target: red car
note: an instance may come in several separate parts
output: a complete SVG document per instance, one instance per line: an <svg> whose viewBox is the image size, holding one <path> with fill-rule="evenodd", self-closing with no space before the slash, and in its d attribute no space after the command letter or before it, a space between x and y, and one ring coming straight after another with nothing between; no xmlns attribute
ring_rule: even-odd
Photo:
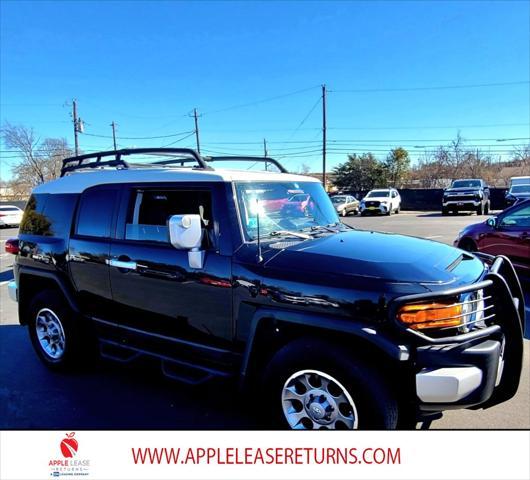
<svg viewBox="0 0 530 480"><path fill-rule="evenodd" d="M453 245L468 251L478 251L493 255L504 255L510 258L516 268L525 276L530 276L530 200L525 200L516 204L497 215L489 218L484 222L470 225L462 230Z"/></svg>

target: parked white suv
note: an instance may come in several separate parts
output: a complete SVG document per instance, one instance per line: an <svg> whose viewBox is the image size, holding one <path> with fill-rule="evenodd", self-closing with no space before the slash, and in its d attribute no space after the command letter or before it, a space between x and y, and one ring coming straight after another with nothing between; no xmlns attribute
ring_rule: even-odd
<svg viewBox="0 0 530 480"><path fill-rule="evenodd" d="M22 219L23 211L19 207L12 205L0 205L0 227L15 226L19 226Z"/></svg>
<svg viewBox="0 0 530 480"><path fill-rule="evenodd" d="M370 190L366 196L362 200L360 204L360 209L361 215L365 215L369 213L379 213L387 215L391 215L393 213L399 213L401 206L401 198L398 191L393 188L382 189Z"/></svg>

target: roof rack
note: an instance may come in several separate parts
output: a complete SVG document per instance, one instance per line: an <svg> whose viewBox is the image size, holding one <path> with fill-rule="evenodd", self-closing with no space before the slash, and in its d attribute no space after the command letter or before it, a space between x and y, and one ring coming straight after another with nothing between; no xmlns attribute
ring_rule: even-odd
<svg viewBox="0 0 530 480"><path fill-rule="evenodd" d="M81 169L90 168L113 167L128 169L130 166L122 157L130 155L141 154L173 154L180 155L180 158L149 163L146 165L167 165L176 164L195 163L197 164L195 168L207 170L213 170L195 150L186 148L132 148L130 149L124 149L92 153L77 156L64 159L60 177L63 177L66 173ZM105 157L115 157L108 160L104 160Z"/></svg>
<svg viewBox="0 0 530 480"><path fill-rule="evenodd" d="M281 173L288 173L287 169L277 160L272 158L267 157L243 156L215 156L211 157L203 157L207 162L226 161L237 161L258 162L269 163L274 165L278 168Z"/></svg>

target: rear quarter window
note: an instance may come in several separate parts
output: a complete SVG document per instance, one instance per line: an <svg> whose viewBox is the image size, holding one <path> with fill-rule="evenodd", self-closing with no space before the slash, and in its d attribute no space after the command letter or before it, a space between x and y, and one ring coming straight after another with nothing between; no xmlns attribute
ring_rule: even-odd
<svg viewBox="0 0 530 480"><path fill-rule="evenodd" d="M69 233L77 200L78 195L74 194L34 194L30 198L26 207L20 227L20 234L27 234L47 236L67 236Z"/></svg>
<svg viewBox="0 0 530 480"><path fill-rule="evenodd" d="M107 238L111 236L111 228L114 210L118 192L114 189L105 188L101 189L88 190L83 193L80 203L76 230L76 234L82 236Z"/></svg>

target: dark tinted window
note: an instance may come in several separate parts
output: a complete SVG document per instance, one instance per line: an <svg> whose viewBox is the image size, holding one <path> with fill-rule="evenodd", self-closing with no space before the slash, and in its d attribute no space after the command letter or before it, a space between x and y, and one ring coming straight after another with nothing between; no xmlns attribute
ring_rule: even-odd
<svg viewBox="0 0 530 480"><path fill-rule="evenodd" d="M77 198L77 194L38 194L31 196L26 207L20 227L20 233L48 236L67 236L69 233Z"/></svg>
<svg viewBox="0 0 530 480"><path fill-rule="evenodd" d="M98 189L86 191L82 196L80 203L77 227L76 233L79 235L97 237L110 237L112 218L117 194L116 190L108 189Z"/></svg>

